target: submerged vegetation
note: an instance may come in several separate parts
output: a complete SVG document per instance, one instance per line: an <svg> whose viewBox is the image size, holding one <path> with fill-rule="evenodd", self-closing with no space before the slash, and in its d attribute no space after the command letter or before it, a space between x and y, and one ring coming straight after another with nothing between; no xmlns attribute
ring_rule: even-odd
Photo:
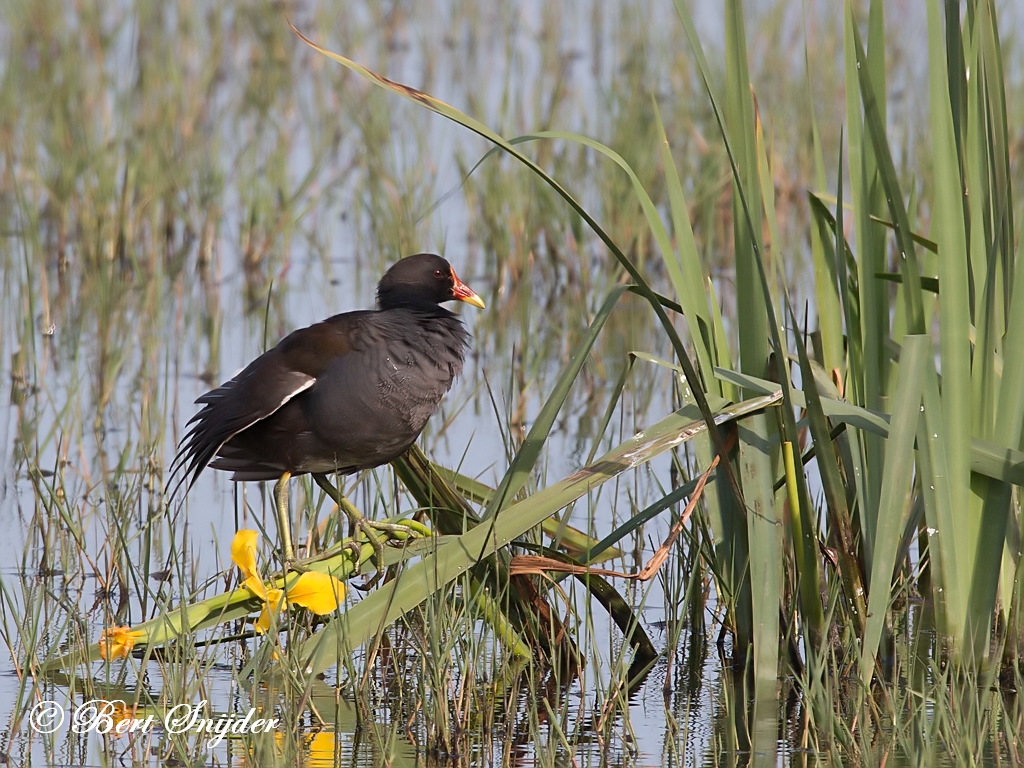
<svg viewBox="0 0 1024 768"><path fill-rule="evenodd" d="M810 7L795 21L793 3L722 3L720 46L698 32L707 12L664 0L646 28L627 7L480 9L450 3L431 19L412 9L355 8L346 18L259 2L174 8L9 2L3 11L0 104L1 360L11 382L0 594L0 633L11 659L2 757L17 762L210 761L252 764L506 763L972 763L1020 760L1021 534L1019 487L1024 479L1024 311L1013 182L1024 121L1011 107L1021 68L993 0L921 4L920 26L889 18L882 0ZM290 512L298 560L275 559L273 498L263 489L203 477L184 503L165 494L166 470L195 396L295 327L367 301L373 275L402 255L434 248L489 289L488 310L472 320L477 357L420 444L392 465L342 482L345 496L301 479ZM211 724L253 711L285 726L220 738L170 727L115 737L38 727L37 706L119 700L110 723L141 722L202 701ZM339 505L400 524L380 564L372 543L343 529ZM589 62L592 91L580 98L571 87L575 49ZM910 79L922 102L893 98ZM575 13L588 18L590 40L577 39Z"/></svg>

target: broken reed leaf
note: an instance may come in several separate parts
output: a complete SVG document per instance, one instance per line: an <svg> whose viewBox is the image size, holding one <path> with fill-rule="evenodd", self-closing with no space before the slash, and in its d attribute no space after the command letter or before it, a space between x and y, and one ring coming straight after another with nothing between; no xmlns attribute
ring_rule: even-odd
<svg viewBox="0 0 1024 768"><path fill-rule="evenodd" d="M719 464L719 457L716 453L710 466L701 476L682 515L673 527L669 535L642 570L635 574L627 574L608 569L596 568L568 563L541 556L531 555L518 555L512 558L510 568L510 575L542 575L546 572L561 572L578 576L595 575L646 581L655 575L667 558L668 554L696 506L711 473Z"/></svg>

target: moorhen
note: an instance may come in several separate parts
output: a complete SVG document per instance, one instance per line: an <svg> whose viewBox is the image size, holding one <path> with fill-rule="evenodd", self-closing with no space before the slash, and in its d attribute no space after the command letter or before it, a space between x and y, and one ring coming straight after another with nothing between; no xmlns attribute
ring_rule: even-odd
<svg viewBox="0 0 1024 768"><path fill-rule="evenodd" d="M457 316L439 304L456 299L484 309L484 301L458 278L450 264L438 255L420 254L401 259L387 270L377 288L377 310L347 312L291 333L272 349L257 358L233 378L196 399L203 407L191 420L170 469L171 478L180 473L171 495L186 481L186 493L206 466L232 472L233 481L276 480L275 495L285 561L294 559L287 514L287 480L293 475L311 473L321 487L328 488L327 473L345 474L382 465L402 455L414 442L462 367L470 336ZM340 504L356 527L372 526L349 504ZM379 552L378 539L366 530Z"/></svg>

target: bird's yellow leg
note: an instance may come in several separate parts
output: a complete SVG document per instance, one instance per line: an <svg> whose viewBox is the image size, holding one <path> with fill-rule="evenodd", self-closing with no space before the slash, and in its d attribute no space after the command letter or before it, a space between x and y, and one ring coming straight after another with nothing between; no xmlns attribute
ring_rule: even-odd
<svg viewBox="0 0 1024 768"><path fill-rule="evenodd" d="M313 477L317 484L332 498L349 520L354 529L362 532L373 547L375 553L374 558L378 571L383 571L384 565L384 543L378 531L384 531L389 533L398 532L415 535L415 531L407 526L391 523L385 523L369 520L332 484L324 474L314 473Z"/></svg>
<svg viewBox="0 0 1024 768"><path fill-rule="evenodd" d="M291 536L288 509L288 482L292 473L285 471L275 485L274 493L277 510L277 519L284 560L286 564L294 560L294 554Z"/></svg>

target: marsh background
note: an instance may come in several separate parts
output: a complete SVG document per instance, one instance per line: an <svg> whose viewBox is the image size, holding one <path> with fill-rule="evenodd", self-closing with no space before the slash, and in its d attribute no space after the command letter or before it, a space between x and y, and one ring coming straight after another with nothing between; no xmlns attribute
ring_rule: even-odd
<svg viewBox="0 0 1024 768"><path fill-rule="evenodd" d="M269 494L205 472L178 514L168 514L160 490L195 397L231 375L293 328L372 303L377 278L396 258L419 251L440 251L487 302L487 311L462 313L475 341L464 373L420 441L433 461L494 486L608 291L625 278L602 244L549 188L506 156L493 156L468 174L491 147L482 138L370 85L309 50L288 28L289 20L310 38L382 74L454 104L506 137L558 128L590 135L624 155L660 207L666 205L650 97L655 96L684 186L696 241L714 282L727 331L736 332L730 172L718 131L671 2L368 3L64 2L6 0L0 7L0 376L10 391L2 418L0 524L0 626L9 654L0 654L0 749L12 763L184 759L243 764L247 751L230 744L207 757L199 745L157 739L144 745L33 736L22 719L35 694L60 700L64 686L29 676L28 661L72 623L93 640L106 623L140 621L156 596L183 596L229 569L228 546L235 529L263 520ZM618 663L622 639L600 609L584 610L577 640L591 663L576 682L549 692L549 708L528 697L454 725L470 734L459 759L510 764L698 764L747 762L751 753L734 745L736 695L714 646L720 611L712 594L701 620L672 635L673 599L697 560L686 538L663 577L643 587L624 586L664 658L625 708L602 720L608 671ZM771 149L777 235L765 254L782 268L795 306L813 303L806 192L814 186L810 109L815 111L825 158L838 158L845 115L841 3L760 0L746 4L750 75ZM534 487L579 469L593 449L616 444L675 408L676 374L656 365L641 366L606 432L599 431L610 391L634 349L668 360L672 350L643 302L628 297L612 316L552 433ZM920 189L930 185L926 45L923 3L887 2L888 129L899 172ZM661 292L671 293L640 208L622 170L575 143L554 140L526 150L578 197ZM324 731L298 702L289 710L300 727L266 749L283 760L370 765L416 759L399 710L380 681L368 695L379 738L356 737L355 715ZM187 701L202 696L229 710L237 700L237 658L222 647L185 666L154 664L143 677L98 665L94 672L129 690L138 682ZM672 487L671 461L665 456L575 505L572 524L599 536ZM1013 159L1024 138L1021 6L999 4ZM353 500L381 517L404 502L387 468L348 486ZM805 713L782 697L775 761L800 762L810 757L796 727ZM725 33L719 3L698 3L691 10L713 68L720 72ZM664 537L671 521L658 517L632 537L619 568L636 569ZM475 685L473 669L445 670L427 687L443 700ZM429 743L433 727L414 718L412 729ZM163 521L141 542L142 522L155 516ZM334 672L323 681L325 701L340 678Z"/></svg>

